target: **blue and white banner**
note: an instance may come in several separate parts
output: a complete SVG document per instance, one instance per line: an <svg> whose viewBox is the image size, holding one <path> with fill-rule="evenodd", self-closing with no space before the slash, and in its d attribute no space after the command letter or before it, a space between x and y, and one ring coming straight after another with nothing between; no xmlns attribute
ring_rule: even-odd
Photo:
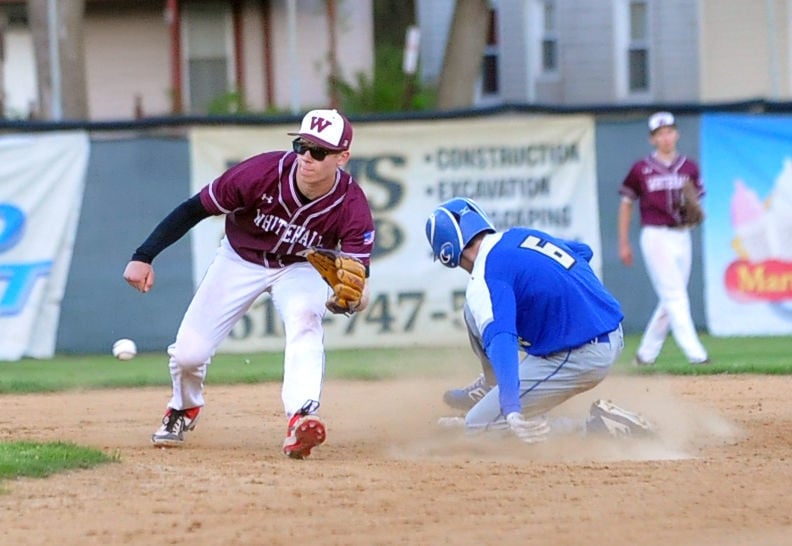
<svg viewBox="0 0 792 546"><path fill-rule="evenodd" d="M705 199L707 218L704 225L704 253L707 323L712 335L779 335L792 333L792 116L703 115L701 131L702 171L707 193Z"/></svg>
<svg viewBox="0 0 792 546"><path fill-rule="evenodd" d="M86 132L31 134L0 137L0 361L15 361L24 357L51 358L54 354L60 307L67 279L82 200L90 143Z"/></svg>

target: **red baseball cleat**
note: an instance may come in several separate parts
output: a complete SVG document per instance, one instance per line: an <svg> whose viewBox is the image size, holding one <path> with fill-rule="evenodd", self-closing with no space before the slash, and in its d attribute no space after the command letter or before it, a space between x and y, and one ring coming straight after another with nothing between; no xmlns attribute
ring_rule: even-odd
<svg viewBox="0 0 792 546"><path fill-rule="evenodd" d="M152 435L151 440L154 445L158 447L179 447L183 445L184 441L184 433L194 429L201 409L200 406L183 410L177 410L168 408L163 418L160 428Z"/></svg>
<svg viewBox="0 0 792 546"><path fill-rule="evenodd" d="M298 412L291 417L288 424L286 437L283 444L283 450L284 454L293 459L303 459L310 455L312 449L325 441L326 437L326 431L323 423L319 417L315 415L304 415Z"/></svg>

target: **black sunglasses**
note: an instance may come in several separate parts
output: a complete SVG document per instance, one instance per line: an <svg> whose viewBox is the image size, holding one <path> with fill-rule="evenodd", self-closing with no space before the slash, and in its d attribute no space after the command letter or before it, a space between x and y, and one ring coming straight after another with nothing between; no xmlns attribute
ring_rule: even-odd
<svg viewBox="0 0 792 546"><path fill-rule="evenodd" d="M293 151L299 155L303 155L307 150L315 161L322 161L329 155L337 152L309 145L299 137L293 140Z"/></svg>

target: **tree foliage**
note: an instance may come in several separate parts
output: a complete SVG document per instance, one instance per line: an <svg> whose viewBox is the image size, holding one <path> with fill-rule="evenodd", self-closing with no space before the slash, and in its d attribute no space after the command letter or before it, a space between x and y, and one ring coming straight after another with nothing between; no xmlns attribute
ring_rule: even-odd
<svg viewBox="0 0 792 546"><path fill-rule="evenodd" d="M343 104L343 110L349 113L365 113L410 111L431 109L435 101L432 88L421 87L413 78L402 71L402 49L391 46L379 45L375 53L375 69L373 78L364 73L358 73L354 82L340 81L336 82Z"/></svg>

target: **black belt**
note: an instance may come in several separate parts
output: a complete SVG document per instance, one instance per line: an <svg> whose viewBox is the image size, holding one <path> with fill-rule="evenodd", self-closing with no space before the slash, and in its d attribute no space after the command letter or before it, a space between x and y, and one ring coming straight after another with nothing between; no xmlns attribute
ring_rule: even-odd
<svg viewBox="0 0 792 546"><path fill-rule="evenodd" d="M665 227L671 229L684 229L690 227L684 224L647 224L643 227Z"/></svg>
<svg viewBox="0 0 792 546"><path fill-rule="evenodd" d="M262 263L266 261L272 264L280 263L284 265L289 265L294 263L307 261L307 259L303 257L291 254L279 254L260 251L258 253Z"/></svg>
<svg viewBox="0 0 792 546"><path fill-rule="evenodd" d="M605 333L598 336L589 341L589 343L593 344L598 343L609 343L610 341L609 337L609 333Z"/></svg>

